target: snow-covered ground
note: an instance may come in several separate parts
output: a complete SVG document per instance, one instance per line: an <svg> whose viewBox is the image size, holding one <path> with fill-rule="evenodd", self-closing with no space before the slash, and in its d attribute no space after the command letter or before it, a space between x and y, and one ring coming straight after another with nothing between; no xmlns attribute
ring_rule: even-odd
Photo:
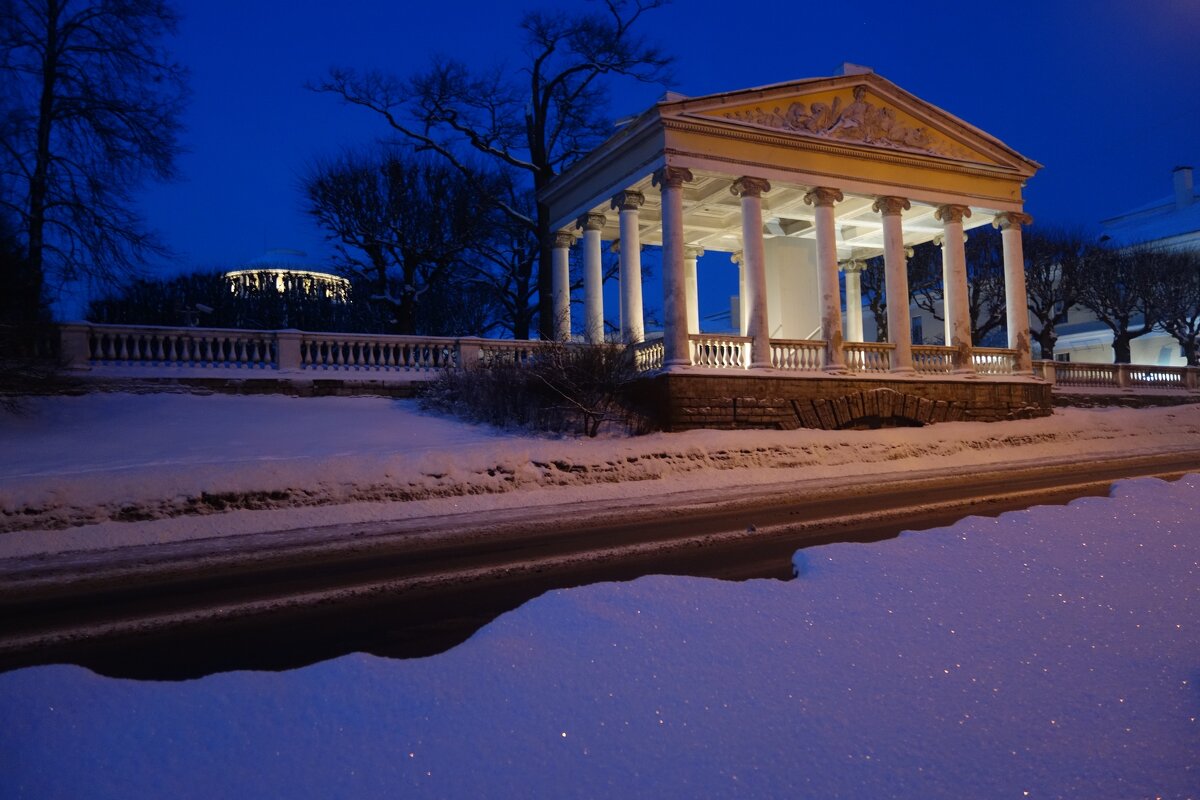
<svg viewBox="0 0 1200 800"><path fill-rule="evenodd" d="M419 412L414 403L377 398L306 398L171 394L92 394L37 400L25 415L0 414L0 557L466 512L497 511L585 501L619 505L632 499L685 491L717 497L734 489L779 484L814 486L870 475L899 475L931 470L962 471L999 465L1041 464L1060 459L1101 458L1200 447L1200 405L1152 409L1071 409L1044 419L1003 424L947 423L929 427L875 431L707 431L591 440L512 435Z"/></svg>
<svg viewBox="0 0 1200 800"><path fill-rule="evenodd" d="M1118 484L1111 497L963 521L953 526L878 543L825 545L798 556L798 580L733 583L666 576L552 592L497 620L455 650L423 660L398 661L357 654L287 673L228 673L177 684L112 680L69 666L38 667L0 675L0 793L6 797L437 797L460 798L567 797L1058 798L1195 798L1200 790L1200 475L1169 484L1151 478Z"/></svg>

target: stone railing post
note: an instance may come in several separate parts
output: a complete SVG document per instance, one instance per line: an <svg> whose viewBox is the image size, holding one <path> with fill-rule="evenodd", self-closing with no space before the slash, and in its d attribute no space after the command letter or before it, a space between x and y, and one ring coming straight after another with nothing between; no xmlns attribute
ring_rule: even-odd
<svg viewBox="0 0 1200 800"><path fill-rule="evenodd" d="M1042 365L1043 379L1052 386L1057 384L1057 363L1053 360L1045 360L1041 362Z"/></svg>
<svg viewBox="0 0 1200 800"><path fill-rule="evenodd" d="M287 329L275 331L276 345L276 368L281 371L298 371L302 368L301 345L302 335L300 331L295 329Z"/></svg>
<svg viewBox="0 0 1200 800"><path fill-rule="evenodd" d="M478 364L482 357L482 351L478 338L461 338L456 341L456 365L459 370L470 368Z"/></svg>
<svg viewBox="0 0 1200 800"><path fill-rule="evenodd" d="M1200 367L1184 367L1184 380L1185 388L1189 390L1194 391L1200 388Z"/></svg>
<svg viewBox="0 0 1200 800"><path fill-rule="evenodd" d="M1130 384L1130 365L1122 363L1115 365L1116 381L1118 388L1129 388Z"/></svg>
<svg viewBox="0 0 1200 800"><path fill-rule="evenodd" d="M90 362L91 356L89 337L89 327L86 323L78 322L64 324L60 326L60 340L61 356L67 368L75 370L87 370L91 368Z"/></svg>

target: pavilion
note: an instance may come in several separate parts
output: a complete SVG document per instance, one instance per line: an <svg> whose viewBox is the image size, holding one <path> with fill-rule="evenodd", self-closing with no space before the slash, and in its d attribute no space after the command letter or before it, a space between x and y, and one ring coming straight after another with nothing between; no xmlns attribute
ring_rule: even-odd
<svg viewBox="0 0 1200 800"><path fill-rule="evenodd" d="M544 188L538 195L553 219L555 334L570 337L569 249L581 240L584 287L582 338L591 343L604 342L601 243L608 240L619 253L620 335L637 353L647 392L668 429L708 426L845 427L927 423L950 419L996 420L1050 413L1050 387L1032 375L1021 238L1023 185L1041 167L984 132L916 97L865 67L846 64L839 75L692 98L669 94ZM1001 229L1005 272L1008 348L976 348L971 341L964 237L971 228L991 224ZM915 346L911 343L906 249L929 240L942 246L946 346ZM729 251L739 270L738 328L735 335L702 333L698 325L697 258L706 251ZM864 342L859 277L863 260L883 255L887 296L905 299L887 304L888 342ZM645 341L640 254L645 244L662 247L664 331L661 341ZM839 269L846 285L844 313Z"/></svg>

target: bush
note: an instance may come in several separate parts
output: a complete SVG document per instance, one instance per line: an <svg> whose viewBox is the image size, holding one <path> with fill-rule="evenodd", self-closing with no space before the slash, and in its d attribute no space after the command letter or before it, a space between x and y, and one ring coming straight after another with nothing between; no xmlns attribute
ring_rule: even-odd
<svg viewBox="0 0 1200 800"><path fill-rule="evenodd" d="M630 384L636 376L631 352L621 345L577 345L549 343L541 346L523 363L496 360L459 370L449 370L427 387L422 396L423 406L503 428L522 428L547 432L584 434L594 438L606 422L619 425L628 433L642 433L647 423L634 409L629 396Z"/></svg>

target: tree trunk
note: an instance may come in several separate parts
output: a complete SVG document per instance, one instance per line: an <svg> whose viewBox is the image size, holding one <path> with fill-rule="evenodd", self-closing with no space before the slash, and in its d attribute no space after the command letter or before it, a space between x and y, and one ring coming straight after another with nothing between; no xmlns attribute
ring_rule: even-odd
<svg viewBox="0 0 1200 800"><path fill-rule="evenodd" d="M514 291L513 324L512 328L514 339L529 339L531 328L532 316L529 310L529 298L530 276L521 274L526 268L518 266L518 277Z"/></svg>
<svg viewBox="0 0 1200 800"><path fill-rule="evenodd" d="M1126 364L1131 363L1131 337L1127 334L1115 335L1112 345L1114 353L1114 363L1121 364Z"/></svg>
<svg viewBox="0 0 1200 800"><path fill-rule="evenodd" d="M1057 337L1052 326L1044 325L1042 329L1034 335L1037 340L1041 351L1041 358L1045 360L1053 360Z"/></svg>
<svg viewBox="0 0 1200 800"><path fill-rule="evenodd" d="M47 28L42 68L42 80L35 145L35 162L29 185L28 236L28 251L24 266L24 278L20 283L26 294L26 302L35 305L30 311L34 316L41 307L44 276L45 217L49 180L49 166L51 155L51 131L53 119L59 44L58 18L60 11L56 0L50 0L46 7Z"/></svg>
<svg viewBox="0 0 1200 800"><path fill-rule="evenodd" d="M554 338L553 324L554 310L553 312L552 279L553 275L552 250L549 243L551 231L548 210L540 202L537 206L537 234L539 244L537 276L538 300L538 330L540 339L550 341Z"/></svg>
<svg viewBox="0 0 1200 800"><path fill-rule="evenodd" d="M1195 338L1181 343L1181 345L1187 365L1193 367L1200 366L1200 343Z"/></svg>
<svg viewBox="0 0 1200 800"><path fill-rule="evenodd" d="M876 325L876 342L885 343L888 341L888 331L886 311L886 305L875 306L871 304L871 309Z"/></svg>

